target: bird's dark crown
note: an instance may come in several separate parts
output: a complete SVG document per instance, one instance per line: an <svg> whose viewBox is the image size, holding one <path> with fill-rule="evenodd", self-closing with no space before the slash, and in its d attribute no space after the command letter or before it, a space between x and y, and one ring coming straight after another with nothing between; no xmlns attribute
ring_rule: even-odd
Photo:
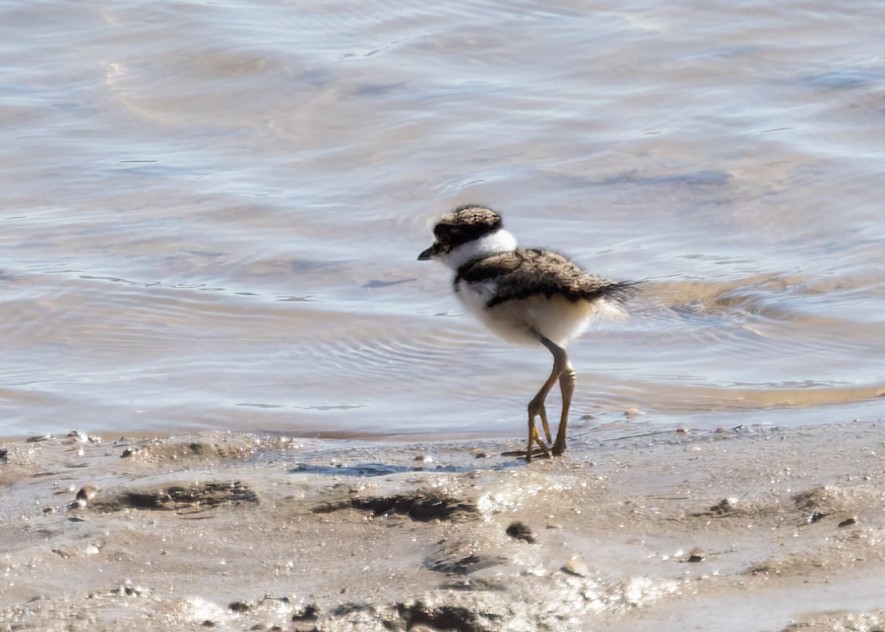
<svg viewBox="0 0 885 632"><path fill-rule="evenodd" d="M444 214L434 228L434 235L439 243L451 247L455 247L474 240L502 228L502 221L500 215L489 208L473 204L469 204L458 207L451 212Z"/></svg>

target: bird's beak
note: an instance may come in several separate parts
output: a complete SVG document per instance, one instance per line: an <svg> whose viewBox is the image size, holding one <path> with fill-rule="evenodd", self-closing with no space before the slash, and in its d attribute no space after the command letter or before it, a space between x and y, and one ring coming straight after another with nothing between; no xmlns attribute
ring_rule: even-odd
<svg viewBox="0 0 885 632"><path fill-rule="evenodd" d="M419 261L431 260L434 247L432 246L421 252L418 256Z"/></svg>

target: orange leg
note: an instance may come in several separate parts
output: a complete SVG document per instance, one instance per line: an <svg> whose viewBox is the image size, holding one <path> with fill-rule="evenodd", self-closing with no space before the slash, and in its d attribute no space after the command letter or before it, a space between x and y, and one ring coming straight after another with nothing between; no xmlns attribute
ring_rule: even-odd
<svg viewBox="0 0 885 632"><path fill-rule="evenodd" d="M559 380L561 389L563 389L563 376L570 371L574 373L568 360L566 351L542 335L538 335L540 342L552 352L554 359L554 364L550 375L536 395L528 404L528 443L526 453L526 461L531 461L533 442L537 442L545 455L549 456L550 452L546 444L540 439L535 423L535 418L540 417L548 443L552 438L546 414L545 401L554 384ZM555 446L561 444L560 454L565 448L564 430L561 423ZM574 379L566 380L571 385L571 389L568 393L568 402L570 405L571 395L574 385ZM567 413L564 400L564 416ZM566 390L562 390L565 399ZM554 446L554 455L557 453Z"/></svg>
<svg viewBox="0 0 885 632"><path fill-rule="evenodd" d="M569 411L577 377L575 370L571 363L567 361L565 370L561 374L559 379L562 398L562 407L560 424L558 430L556 440L552 447L552 452L554 456L561 456L566 448L566 431Z"/></svg>

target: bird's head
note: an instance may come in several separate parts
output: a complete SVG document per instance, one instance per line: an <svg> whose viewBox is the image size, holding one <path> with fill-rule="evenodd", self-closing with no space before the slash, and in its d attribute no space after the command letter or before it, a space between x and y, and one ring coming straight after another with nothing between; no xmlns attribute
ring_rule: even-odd
<svg viewBox="0 0 885 632"><path fill-rule="evenodd" d="M427 260L436 259L454 269L470 261L502 252L508 252L516 249L516 241L512 234L503 229L501 216L489 208L473 204L461 206L442 216L433 229L435 240L431 246L419 254L418 260Z"/></svg>

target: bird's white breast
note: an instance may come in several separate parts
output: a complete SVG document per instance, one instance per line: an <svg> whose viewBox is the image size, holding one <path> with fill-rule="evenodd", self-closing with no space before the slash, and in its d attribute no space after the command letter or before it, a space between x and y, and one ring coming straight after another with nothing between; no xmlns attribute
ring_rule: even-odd
<svg viewBox="0 0 885 632"><path fill-rule="evenodd" d="M542 294L506 301L489 308L488 303L495 295L498 289L494 280L471 283L461 280L458 284L458 295L467 309L479 318L484 324L501 337L518 343L529 344L538 343L538 334L543 335L563 347L567 345L568 340L580 334L585 328L597 309L596 305L583 301L571 301L560 296L547 297Z"/></svg>
<svg viewBox="0 0 885 632"><path fill-rule="evenodd" d="M494 297L497 291L497 283L493 280L488 280L480 282L469 283L461 279L458 283L457 292L459 297L465 306L475 315L483 319L487 316L487 310L486 306L490 300Z"/></svg>

